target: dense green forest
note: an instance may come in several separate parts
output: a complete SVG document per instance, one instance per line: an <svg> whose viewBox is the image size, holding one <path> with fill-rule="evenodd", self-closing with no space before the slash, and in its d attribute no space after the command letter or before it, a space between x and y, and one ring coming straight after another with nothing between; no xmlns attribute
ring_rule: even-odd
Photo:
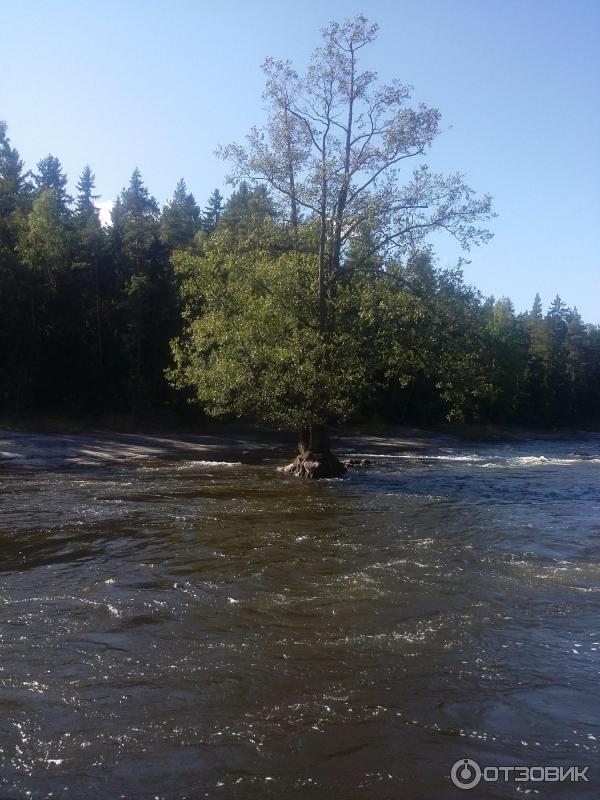
<svg viewBox="0 0 600 800"><path fill-rule="evenodd" d="M44 412L88 416L125 411L144 417L169 409L182 409L192 392L172 386L165 374L172 366L170 342L181 333L183 316L198 301L189 264L227 248L231 258L246 262L258 250L293 252L298 244L286 243L286 225L265 189L242 183L225 204L216 189L202 211L182 179L177 185L172 198L161 210L136 169L114 205L111 225L102 227L95 203L93 172L84 167L73 199L68 193L66 176L57 157L42 158L33 172L27 171L2 124L0 135L0 403L5 416ZM345 417L423 423L453 419L548 425L581 424L597 419L600 402L600 327L584 323L578 313L556 296L544 315L539 295L528 312L517 314L509 298L485 298L463 282L461 271L437 269L431 249L425 247L392 266L398 290L395 320L387 332L401 356L396 375L384 375L366 403L346 399ZM391 266L366 253L364 236L356 236L347 260L391 273Z"/></svg>

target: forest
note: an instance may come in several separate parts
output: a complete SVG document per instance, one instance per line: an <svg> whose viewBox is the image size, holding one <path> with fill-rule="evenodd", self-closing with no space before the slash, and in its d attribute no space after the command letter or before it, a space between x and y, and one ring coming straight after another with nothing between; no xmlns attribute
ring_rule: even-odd
<svg viewBox="0 0 600 800"><path fill-rule="evenodd" d="M66 177L56 156L43 158L32 172L27 171L3 124L0 130L0 398L3 414L18 419L22 414L48 412L79 417L128 412L145 417L169 409L182 409L194 394L167 379L173 364L170 343L180 335L193 294L193 281L184 265L217 245L248 257L248 244L268 221L271 234L286 231L267 192L243 182L226 203L216 189L202 211L182 179L162 210L147 189L137 168L113 206L111 225L101 226L94 190L94 175L87 165L80 175L75 199L68 194ZM348 419L378 419L424 424L446 419L551 426L593 423L600 407L600 327L587 323L557 295L544 314L539 294L528 312L516 314L510 299L486 297L464 283L460 269L440 270L429 247L394 265L399 282L399 315L394 328L394 345L404 355L398 373L387 377L368 401L347 410ZM365 242L358 236L347 257L360 263Z"/></svg>
<svg viewBox="0 0 600 800"><path fill-rule="evenodd" d="M195 300L193 261L224 248L242 260L252 257L258 235L268 230L272 248L285 240L286 226L265 189L242 182L226 202L216 189L202 210L182 179L162 210L147 189L137 168L113 206L111 225L101 226L91 170L87 165L79 177L75 199L70 196L60 160L50 154L29 172L10 141L4 123L0 129L0 402L4 416L16 419L31 413L57 413L77 417L129 412L143 419L165 411L182 411L195 394L173 379L172 341L180 336ZM382 376L365 401L347 402L346 419L378 419L423 424L454 420L553 426L594 423L600 406L600 327L587 323L557 295L544 314L539 294L528 312L517 314L509 298L485 297L464 283L460 269L437 269L433 253L427 246L393 265L397 281L397 315L390 335L402 357L395 374ZM357 236L347 256L348 263L366 264L374 270L385 269L372 255L365 257L364 237ZM251 408L238 411L252 417Z"/></svg>
<svg viewBox="0 0 600 800"><path fill-rule="evenodd" d="M600 326L587 323L557 295L545 311L537 294L527 312L517 313L509 297L485 297L462 279L461 261L452 269L440 267L428 238L433 231L448 231L467 251L492 237L485 224L495 216L489 196L477 197L459 175L435 176L420 161L439 133L439 112L422 104L411 108L409 87L377 85L375 73L358 71L358 52L375 38L376 28L361 17L328 28L304 78L286 62L267 59L264 66L269 119L264 129L252 129L246 146L228 145L219 152L230 164L233 189L227 201L216 188L202 209L182 178L161 209L136 168L112 208L110 225L101 224L92 168L84 166L72 197L61 161L49 154L30 170L9 138L6 122L0 126L0 411L10 421L47 413L94 420L127 413L135 420L214 417L254 420L291 428L370 420L422 424L456 421L554 427L594 425L600 403ZM416 158L417 169L402 183L397 168Z"/></svg>

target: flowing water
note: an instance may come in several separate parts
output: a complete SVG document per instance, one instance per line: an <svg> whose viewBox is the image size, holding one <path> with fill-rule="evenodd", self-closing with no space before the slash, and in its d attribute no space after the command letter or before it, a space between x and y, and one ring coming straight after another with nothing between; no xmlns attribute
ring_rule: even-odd
<svg viewBox="0 0 600 800"><path fill-rule="evenodd" d="M0 471L0 798L9 798L233 798L389 798L518 797L525 792L570 799L600 797L600 440L471 446L373 458L374 465L340 480L310 483L276 476L273 457L251 464L183 461L45 471ZM589 765L587 785L482 783L471 795L452 786L449 769L458 758L470 758L482 765Z"/></svg>

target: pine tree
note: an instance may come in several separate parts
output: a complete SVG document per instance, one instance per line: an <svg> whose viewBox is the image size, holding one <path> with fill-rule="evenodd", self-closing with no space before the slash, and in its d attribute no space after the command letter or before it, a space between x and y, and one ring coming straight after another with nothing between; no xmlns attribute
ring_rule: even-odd
<svg viewBox="0 0 600 800"><path fill-rule="evenodd" d="M0 120L0 238L2 234L2 229L8 226L9 218L19 206L23 206L25 201L29 199L30 187L24 169L24 163L21 159L18 151L11 146L7 133L7 125Z"/></svg>
<svg viewBox="0 0 600 800"><path fill-rule="evenodd" d="M219 220L219 225L238 237L245 237L249 231L255 228L267 218L275 218L276 214L271 198L266 187L262 184L251 188L246 181L242 181L236 191L232 193Z"/></svg>
<svg viewBox="0 0 600 800"><path fill-rule="evenodd" d="M66 175L63 171L59 159L51 155L49 155L37 163L38 172L34 176L34 182L38 196L47 190L51 191L55 195L61 214L68 214L68 208L72 200L66 189L68 180Z"/></svg>
<svg viewBox="0 0 600 800"><path fill-rule="evenodd" d="M99 211L94 202L99 196L92 193L95 187L95 177L88 164L83 169L77 185L78 195L76 199L76 213L81 219L90 220L99 220Z"/></svg>
<svg viewBox="0 0 600 800"><path fill-rule="evenodd" d="M150 194L142 179L140 171L137 167L132 174L128 187L124 188L121 194L121 205L119 211L120 217L119 222L121 227L123 255L128 263L126 267L129 274L136 272L140 275L150 271L157 247L159 234L159 207L157 202Z"/></svg>
<svg viewBox="0 0 600 800"><path fill-rule="evenodd" d="M547 387L547 381L550 356L549 326L543 316L542 302L539 293L536 293L531 310L525 316L524 321L529 342L528 347L528 358L524 376L524 418L527 422L536 424L549 419L549 405L550 397Z"/></svg>
<svg viewBox="0 0 600 800"><path fill-rule="evenodd" d="M575 421L582 414L585 418L594 410L587 401L590 394L591 365L589 359L589 347L588 332L576 308L574 308L568 323L564 346L565 354L565 367L568 390L568 406L565 411L569 419Z"/></svg>
<svg viewBox="0 0 600 800"><path fill-rule="evenodd" d="M547 355L546 356L546 384L548 411L548 419L554 423L563 421L570 403L570 394L566 366L566 341L569 324L572 316L572 312L558 294L548 309L545 319Z"/></svg>
<svg viewBox="0 0 600 800"><path fill-rule="evenodd" d="M85 385L87 392L74 388L74 393L79 395L87 406L96 404L106 397L106 388L103 381L105 324L105 309L109 287L106 271L108 251L107 236L100 222L99 211L94 201L100 196L94 193L96 178L87 164L83 169L77 185L78 192L74 216L73 247L73 258L68 289L68 302L71 312L69 328L72 334L67 337L65 347L71 351L71 360L79 364L80 376L85 375Z"/></svg>
<svg viewBox="0 0 600 800"><path fill-rule="evenodd" d="M492 419L503 422L509 422L519 414L523 401L524 377L529 355L529 338L522 320L515 315L514 307L509 298L501 298L492 306L489 321L484 329L491 358L487 373L491 385L489 414Z"/></svg>
<svg viewBox="0 0 600 800"><path fill-rule="evenodd" d="M161 215L160 226L160 234L161 242L171 251L189 246L200 228L200 210L192 193L188 193L185 181L181 179L177 185L172 198L164 207Z"/></svg>
<svg viewBox="0 0 600 800"><path fill-rule="evenodd" d="M543 317L542 301L539 293L536 293L531 310L529 316L534 320L541 320Z"/></svg>
<svg viewBox="0 0 600 800"><path fill-rule="evenodd" d="M120 307L120 337L127 363L126 376L128 402L138 410L157 399L164 391L166 385L163 376L164 365L167 361L169 336L173 329L174 304L170 264L160 240L159 206L143 182L140 171L135 168L128 187L122 191L120 201L113 210L114 231L113 236L115 267L122 300Z"/></svg>
<svg viewBox="0 0 600 800"><path fill-rule="evenodd" d="M202 227L205 232L210 235L215 231L220 220L223 210L223 198L219 190L215 189L211 195L203 215L202 223Z"/></svg>

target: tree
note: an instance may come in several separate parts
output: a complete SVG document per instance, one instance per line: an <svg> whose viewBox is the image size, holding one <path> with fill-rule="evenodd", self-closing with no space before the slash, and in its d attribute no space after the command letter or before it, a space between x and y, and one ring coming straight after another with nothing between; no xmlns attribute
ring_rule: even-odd
<svg viewBox="0 0 600 800"><path fill-rule="evenodd" d="M99 220L99 211L94 202L99 196L92 193L95 187L95 177L89 165L85 165L77 184L78 195L76 201L76 213L82 220L91 221Z"/></svg>
<svg viewBox="0 0 600 800"><path fill-rule="evenodd" d="M55 289L59 272L64 268L68 253L68 234L60 200L56 193L50 189L44 189L34 201L32 208L22 232L18 248L24 263L30 270L43 276L44 281L51 287Z"/></svg>
<svg viewBox="0 0 600 800"><path fill-rule="evenodd" d="M70 333L66 345L72 352L72 359L79 363L79 374L88 377L85 382L89 389L84 395L79 388L79 394L85 398L87 405L102 398L106 389L103 379L104 355L104 308L107 291L105 271L108 253L107 236L101 225L98 209L94 202L100 197L94 193L95 177L90 167L86 164L77 183L78 192L73 220L73 258L68 289L69 293L68 304L71 310L69 329Z"/></svg>
<svg viewBox="0 0 600 800"><path fill-rule="evenodd" d="M539 293L536 293L531 310L529 316L534 320L541 320L543 316L542 301Z"/></svg>
<svg viewBox="0 0 600 800"><path fill-rule="evenodd" d="M159 205L144 184L140 171L137 167L133 172L129 184L121 193L120 213L114 221L119 226L122 237L123 253L127 260L126 271L142 273L150 268L153 249L158 241L159 225Z"/></svg>
<svg viewBox="0 0 600 800"><path fill-rule="evenodd" d="M38 171L34 176L35 187L38 195L40 195L45 191L51 191L55 196L60 212L64 215L68 214L68 207L72 200L66 189L67 183L67 177L63 171L59 159L51 155L49 155L37 163Z"/></svg>
<svg viewBox="0 0 600 800"><path fill-rule="evenodd" d="M6 123L0 121L0 307L3 311L0 315L0 405L18 416L25 384L28 380L26 351L28 346L28 289L30 274L22 263L17 247L31 202L31 186L18 151L12 146L8 137Z"/></svg>
<svg viewBox="0 0 600 800"><path fill-rule="evenodd" d="M33 202L31 211L24 220L19 232L19 238L15 249L24 272L20 290L20 303L23 313L22 319L20 368L21 378L19 382L22 390L26 385L52 402L60 395L62 388L52 368L55 355L60 346L58 337L54 335L62 320L60 309L64 275L68 267L69 251L69 232L61 204L56 194L51 189L45 189Z"/></svg>
<svg viewBox="0 0 600 800"><path fill-rule="evenodd" d="M251 186L243 180L229 198L219 222L219 227L226 230L236 236L244 236L249 234L251 230L258 226L268 218L274 219L276 215L275 209L269 193L264 185Z"/></svg>
<svg viewBox="0 0 600 800"><path fill-rule="evenodd" d="M590 383L592 372L590 360L590 348L588 332L577 309L574 309L568 324L565 340L565 367L567 386L568 405L565 409L565 413L569 420L575 420L582 414L585 418L589 416L591 410L586 401L590 394Z"/></svg>
<svg viewBox="0 0 600 800"><path fill-rule="evenodd" d="M413 315L414 297L399 291L396 271L354 274L339 285L336 304L330 311L336 314L336 335L324 340L318 327L317 254L314 250L314 232L309 228L299 230L294 238L296 246L290 247L292 231L267 219L243 238L232 241L226 229L218 230L204 243L201 254L180 250L173 258L178 279L186 329L181 337L173 341L174 367L168 375L177 388L192 387L196 398L211 415L250 416L278 425L291 425L303 431L313 429L313 444L307 440L304 447L314 446L316 432L332 421L351 418L359 403L373 397L389 377L402 375L407 367L407 353L395 344L400 324ZM303 469L316 478L339 470L339 461L322 453L316 464ZM324 359L332 366L324 375L320 366ZM303 463L312 460L304 453Z"/></svg>
<svg viewBox="0 0 600 800"><path fill-rule="evenodd" d="M129 405L139 410L160 399L164 388L163 365L168 353L169 338L174 332L173 320L175 311L171 270L167 255L160 241L160 220L158 204L144 184L140 171L136 167L128 185L121 193L120 202L113 208L113 254L118 289L121 299L118 311L120 334L127 366L125 371Z"/></svg>
<svg viewBox="0 0 600 800"><path fill-rule="evenodd" d="M182 178L177 184L172 199L163 207L160 224L160 237L163 244L170 250L184 248L190 245L200 227L200 210L193 195L187 191L185 182Z"/></svg>
<svg viewBox="0 0 600 800"><path fill-rule="evenodd" d="M120 334L130 376L128 383L129 402L138 405L149 390L147 376L149 355L148 344L154 312L155 288L159 270L157 262L160 254L159 241L159 206L143 182L140 171L137 167L133 172L128 186L122 190L119 203L114 206L112 215L115 270L120 293L122 297L120 305Z"/></svg>
<svg viewBox="0 0 600 800"><path fill-rule="evenodd" d="M24 163L21 159L18 150L11 146L7 133L7 124L0 120L0 219L2 226L0 230L0 236L2 235L11 215L28 199L31 187L28 181L28 174L24 173Z"/></svg>
<svg viewBox="0 0 600 800"><path fill-rule="evenodd" d="M223 211L223 198L219 190L215 189L209 198L208 203L203 215L202 224L202 229L209 235L214 232L217 227Z"/></svg>
<svg viewBox="0 0 600 800"><path fill-rule="evenodd" d="M499 421L506 422L516 417L522 401L524 375L529 353L529 340L524 324L515 314L514 307L509 298L500 298L490 309L488 319L484 329L489 361L486 372L490 385L488 399L489 405L488 414Z"/></svg>
<svg viewBox="0 0 600 800"><path fill-rule="evenodd" d="M280 392L271 395L289 413L293 403L303 407L300 457L295 468L304 474L304 462L333 464L324 425L343 419L349 385L355 393L355 378L366 373L357 366L339 373L340 346L360 342L361 319L355 320L354 336L348 336L348 321L340 311L345 299L380 289L390 279L384 268L372 272L369 263L347 264L348 249L359 232L368 229L372 249L383 259L413 252L433 230L446 230L465 247L488 240L491 234L479 225L492 215L490 197L477 198L458 175L444 177L419 164L408 179L401 180L400 166L422 157L438 134L440 113L422 104L411 109L409 88L400 84L378 85L375 72L359 70L359 53L376 38L377 27L360 16L340 24L332 23L323 33L324 44L316 50L305 76L298 75L289 62L267 59L264 66L269 119L265 129L250 132L247 146L230 145L219 152L233 163L232 181L243 179L267 185L288 209L284 219L294 236L285 246L297 254L296 264L313 273L305 284L313 289L304 294L304 309L294 302L298 327L310 340L311 375L310 389L304 373L282 382L287 391L285 403ZM237 350L235 356L224 339L214 350L211 359L222 358L232 371L238 358L241 374L248 370ZM266 383L266 371L258 370L254 381ZM251 325L245 330L250 342L257 332ZM299 357L289 359L293 369L301 369ZM272 281L280 280L280 271L273 270ZM390 340L386 351L389 356L395 348Z"/></svg>

